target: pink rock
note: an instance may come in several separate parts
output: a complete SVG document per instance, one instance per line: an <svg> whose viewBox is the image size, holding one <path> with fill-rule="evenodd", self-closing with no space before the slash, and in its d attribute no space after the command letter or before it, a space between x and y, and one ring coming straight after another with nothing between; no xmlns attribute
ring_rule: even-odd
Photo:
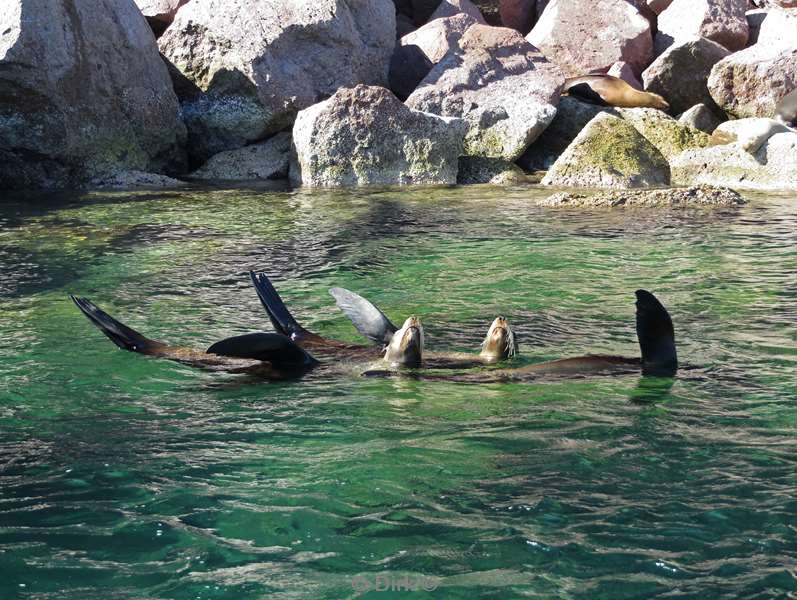
<svg viewBox="0 0 797 600"><path fill-rule="evenodd" d="M647 5L654 13L658 15L660 14L669 7L673 0L647 0Z"/></svg>
<svg viewBox="0 0 797 600"><path fill-rule="evenodd" d="M652 60L652 39L650 22L631 4L623 0L593 0L589 10L584 10L584 2L580 0L551 0L537 23L527 37L530 42L541 50L547 58L560 66L568 77L576 76L595 71L606 72L615 62L622 61L628 63L635 72L641 72Z"/></svg>
<svg viewBox="0 0 797 600"><path fill-rule="evenodd" d="M501 0L499 9L502 22L504 26L514 29L525 35L531 30L536 18L537 0Z"/></svg>
<svg viewBox="0 0 797 600"><path fill-rule="evenodd" d="M660 14L658 20L657 51L661 51L674 40L697 37L704 37L720 44L732 51L743 49L747 42L749 30L745 14L747 7L747 0L673 0L669 7Z"/></svg>
<svg viewBox="0 0 797 600"><path fill-rule="evenodd" d="M628 63L620 61L613 64L608 71L607 74L621 79L636 89L642 90L644 87Z"/></svg>
<svg viewBox="0 0 797 600"><path fill-rule="evenodd" d="M795 87L797 80L797 9L773 10L761 24L757 43L749 48L732 54L715 65L708 80L708 85L712 98L725 111L737 118L754 117L772 117L779 100Z"/></svg>
<svg viewBox="0 0 797 600"><path fill-rule="evenodd" d="M173 20L178 9L190 0L136 0L136 3L143 14L146 18L154 32L159 35Z"/></svg>
<svg viewBox="0 0 797 600"><path fill-rule="evenodd" d="M455 16L459 14L463 13L471 17L481 24L486 24L484 17L476 6L469 0L443 0L435 11L434 11L429 19L430 22L436 19Z"/></svg>
<svg viewBox="0 0 797 600"><path fill-rule="evenodd" d="M645 90L663 96L670 104L673 114L678 114L686 111L696 104L705 104L709 106L714 105L707 87L707 81L714 65L731 54L726 48L705 38L695 38L691 40L677 41L658 57L642 74Z"/></svg>
<svg viewBox="0 0 797 600"><path fill-rule="evenodd" d="M467 29L478 22L466 13L459 13L451 17L436 19L403 37L395 48L391 61L389 75L390 88L399 99L405 100L429 72L457 43Z"/></svg>

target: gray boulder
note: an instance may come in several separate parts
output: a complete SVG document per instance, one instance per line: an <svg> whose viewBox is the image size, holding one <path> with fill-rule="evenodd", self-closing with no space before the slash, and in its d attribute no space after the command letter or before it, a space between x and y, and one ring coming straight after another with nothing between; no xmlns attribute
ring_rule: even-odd
<svg viewBox="0 0 797 600"><path fill-rule="evenodd" d="M746 18L747 0L674 0L658 17L658 29L656 45L657 54L674 41L699 37L703 37L713 41L732 51L744 49L750 32Z"/></svg>
<svg viewBox="0 0 797 600"><path fill-rule="evenodd" d="M185 128L179 117L179 106L166 68L160 58L151 29L132 0L109 2L101 0L6 0L0 18L0 188L46 188L79 186L104 173L127 170L179 173L185 169Z"/></svg>
<svg viewBox="0 0 797 600"><path fill-rule="evenodd" d="M264 142L229 151L222 152L213 156L199 169L191 174L191 178L209 180L232 180L241 181L283 179L288 177L289 160L291 147L291 134L287 132L281 132Z"/></svg>
<svg viewBox="0 0 797 600"><path fill-rule="evenodd" d="M725 47L706 38L699 37L677 41L659 56L642 74L645 90L663 96L670 105L672 111L676 114L684 112L696 104L715 105L707 86L709 76L714 65L731 54Z"/></svg>
<svg viewBox="0 0 797 600"><path fill-rule="evenodd" d="M717 63L713 68L708 81L708 87L714 101L726 112L736 118L753 117L772 117L779 100L789 92L797 81L797 9L773 10L761 25L758 42L747 49L734 53Z"/></svg>
<svg viewBox="0 0 797 600"><path fill-rule="evenodd" d="M444 59L440 61L406 101L410 108L444 116L461 117L467 121L469 128L465 141L464 155L495 157L514 162L551 122L555 115L564 79L560 69L548 61L515 30L476 24L470 27L461 38L458 47L452 49Z"/></svg>
<svg viewBox="0 0 797 600"><path fill-rule="evenodd" d="M543 185L610 188L631 188L647 186L666 185L670 182L669 166L663 155L628 122L610 114L603 113L597 115L584 129L553 165L541 182Z"/></svg>
<svg viewBox="0 0 797 600"><path fill-rule="evenodd" d="M387 84L388 66L395 42L395 8L392 0L295 0L289 3L254 0L228 0L222 8L217 0L193 0L178 11L174 21L159 40L160 50L176 68L204 92L202 97L183 106L197 161L217 152L242 146L290 126L297 112L334 93L338 88L362 83L380 85Z"/></svg>
<svg viewBox="0 0 797 600"><path fill-rule="evenodd" d="M309 186L347 186L377 184L456 184L459 157L468 125L460 119L446 118L412 110L400 102L394 95L384 88L359 85L352 89L341 89L330 98L300 112L292 129L297 162L291 166L291 178L297 183Z"/></svg>
<svg viewBox="0 0 797 600"><path fill-rule="evenodd" d="M652 39L650 22L630 3L625 0L593 0L586 11L583 0L551 0L527 37L528 41L541 50L546 57L561 67L567 77L573 77L596 71L605 72L615 63L621 61L628 63L638 75L652 60Z"/></svg>
<svg viewBox="0 0 797 600"><path fill-rule="evenodd" d="M787 132L774 134L752 155L740 145L735 143L687 151L671 160L672 184L677 185L687 185L704 184L726 186L738 189L763 190L797 190L797 133Z"/></svg>
<svg viewBox="0 0 797 600"><path fill-rule="evenodd" d="M710 135L722 121L713 110L709 108L704 104L698 104L681 114L678 118L679 123Z"/></svg>

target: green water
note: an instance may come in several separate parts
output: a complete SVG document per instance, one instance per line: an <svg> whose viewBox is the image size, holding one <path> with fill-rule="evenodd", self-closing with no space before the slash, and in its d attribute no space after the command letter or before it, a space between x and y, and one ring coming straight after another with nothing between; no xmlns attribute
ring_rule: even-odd
<svg viewBox="0 0 797 600"><path fill-rule="evenodd" d="M4 198L0 212L0 599L508 598L795 597L797 584L797 196L757 196L741 210L569 212L534 208L527 199L543 190L476 188L283 193L240 190ZM80 315L66 296L81 293L148 336L202 348L225 336L271 328L246 277L249 269L265 270L305 326L333 338L359 340L326 291L337 284L365 294L397 321L414 312L422 317L431 349L473 350L496 314L506 315L517 329L523 356L517 364L589 352L635 353L633 290L643 287L656 293L673 315L683 369L675 380L624 377L482 385L406 379L322 378L275 384L207 372L118 350ZM434 590L407 591L401 587L419 582Z"/></svg>

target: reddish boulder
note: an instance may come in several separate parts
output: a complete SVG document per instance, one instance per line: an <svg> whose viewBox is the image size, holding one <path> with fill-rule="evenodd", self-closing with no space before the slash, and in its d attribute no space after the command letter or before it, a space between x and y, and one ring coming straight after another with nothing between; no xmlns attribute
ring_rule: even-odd
<svg viewBox="0 0 797 600"><path fill-rule="evenodd" d="M750 32L745 14L747 9L747 0L673 0L669 7L658 16L657 55L674 41L688 38L703 37L715 42L732 51L744 49Z"/></svg>

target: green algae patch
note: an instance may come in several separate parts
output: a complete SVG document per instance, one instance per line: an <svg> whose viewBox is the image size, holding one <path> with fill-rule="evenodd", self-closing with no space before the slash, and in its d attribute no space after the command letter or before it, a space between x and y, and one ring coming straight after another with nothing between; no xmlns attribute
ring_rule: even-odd
<svg viewBox="0 0 797 600"><path fill-rule="evenodd" d="M621 110L621 117L628 122L658 150L668 160L686 150L707 147L710 143L710 136L698 130L680 123L658 110L643 108Z"/></svg>

